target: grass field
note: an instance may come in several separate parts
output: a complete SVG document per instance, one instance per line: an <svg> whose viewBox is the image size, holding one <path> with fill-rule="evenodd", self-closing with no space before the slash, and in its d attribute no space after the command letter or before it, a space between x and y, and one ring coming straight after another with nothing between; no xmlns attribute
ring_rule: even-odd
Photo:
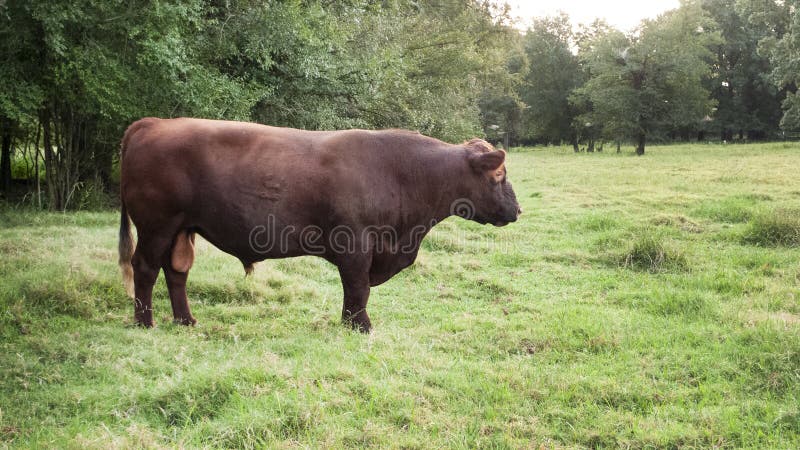
<svg viewBox="0 0 800 450"><path fill-rule="evenodd" d="M340 326L341 289L335 269L319 258L266 261L247 279L238 261L201 242L188 290L199 325L193 328L174 326L162 277L153 296L158 326L151 330L130 327L133 309L124 293L116 265L117 212L55 214L0 208L0 447L81 448L199 447L582 448L800 448L800 144L768 144L745 146L692 145L649 148L647 156L572 153L563 148L512 153L508 172L525 212L518 223L499 229L450 218L427 237L417 263L371 293L370 312L375 331L367 337Z"/></svg>

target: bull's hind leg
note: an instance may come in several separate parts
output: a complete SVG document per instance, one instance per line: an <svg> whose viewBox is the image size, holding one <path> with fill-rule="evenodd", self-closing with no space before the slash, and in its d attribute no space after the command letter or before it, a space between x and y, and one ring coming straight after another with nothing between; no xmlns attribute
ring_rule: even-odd
<svg viewBox="0 0 800 450"><path fill-rule="evenodd" d="M190 311L186 290L186 283L188 276L188 271L184 272L177 272L169 265L165 265L163 268L171 302L173 314L173 322L182 325L195 325L196 321Z"/></svg>
<svg viewBox="0 0 800 450"><path fill-rule="evenodd" d="M186 290L186 282L188 277L188 273L193 263L194 257L194 234L187 231L180 231L176 237L171 251L165 259L163 266L173 312L173 322L177 324L186 325L193 325L197 323L190 311Z"/></svg>
<svg viewBox="0 0 800 450"><path fill-rule="evenodd" d="M134 320L136 324L148 327L153 327L152 291L161 265L160 262L165 254L169 251L171 240L157 235L155 236L145 233L141 233L132 260L134 275L135 292L134 307Z"/></svg>

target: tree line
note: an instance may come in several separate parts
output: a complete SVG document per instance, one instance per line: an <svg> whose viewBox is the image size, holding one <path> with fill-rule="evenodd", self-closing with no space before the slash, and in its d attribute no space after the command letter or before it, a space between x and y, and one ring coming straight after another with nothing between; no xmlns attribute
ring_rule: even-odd
<svg viewBox="0 0 800 450"><path fill-rule="evenodd" d="M795 94L800 69L800 24L796 11L798 1L718 0L682 1L680 7L651 20L645 20L634 32L624 33L601 21L573 26L565 15L536 19L521 39L519 58L525 63L512 65L522 80L517 89L519 104L495 114L505 130L524 143L570 143L574 149L592 151L606 141L619 146L621 141L633 142L638 154L643 154L648 140L760 140L781 137L783 132L800 130L800 105Z"/></svg>
<svg viewBox="0 0 800 450"><path fill-rule="evenodd" d="M0 188L7 194L14 178L27 180L28 199L57 211L76 206L93 193L112 190L119 141L126 126L137 118L190 116L250 121L309 129L405 127L452 142L480 135L506 145L570 143L576 151L602 149L603 143L634 142L640 154L650 140L716 137L723 139L764 139L800 127L800 101L796 97L799 24L796 12L797 1L691 0L626 34L602 22L574 26L565 15L535 19L527 30L519 31L507 6L490 0L169 0L8 0L0 3L0 126Z"/></svg>

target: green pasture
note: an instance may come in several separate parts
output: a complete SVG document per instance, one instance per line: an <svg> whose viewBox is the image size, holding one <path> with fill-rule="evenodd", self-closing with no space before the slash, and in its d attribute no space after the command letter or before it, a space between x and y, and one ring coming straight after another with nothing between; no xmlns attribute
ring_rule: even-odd
<svg viewBox="0 0 800 450"><path fill-rule="evenodd" d="M132 306L123 289L116 263L118 211L45 213L9 204L0 207L0 448L757 448L800 448L800 144L696 145L650 147L644 157L613 153L575 154L564 148L530 149L511 152L507 168L524 212L519 222L498 229L452 218L439 225L425 241L416 264L372 292L369 306L374 332L364 336L340 326L341 288L335 267L313 257L262 262L247 279L239 262L202 241L188 282L197 327L173 326L163 277L154 294L156 329L132 328Z"/></svg>

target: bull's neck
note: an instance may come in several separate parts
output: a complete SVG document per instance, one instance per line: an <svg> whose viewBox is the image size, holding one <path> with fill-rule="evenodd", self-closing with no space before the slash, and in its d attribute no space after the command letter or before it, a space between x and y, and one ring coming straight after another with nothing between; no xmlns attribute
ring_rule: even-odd
<svg viewBox="0 0 800 450"><path fill-rule="evenodd" d="M430 200L429 209L432 213L429 219L437 223L454 214L454 210L460 205L470 205L470 191L467 184L472 177L465 159L465 153L460 149L444 149L430 153L424 162L426 166L426 180L420 188L427 192Z"/></svg>

